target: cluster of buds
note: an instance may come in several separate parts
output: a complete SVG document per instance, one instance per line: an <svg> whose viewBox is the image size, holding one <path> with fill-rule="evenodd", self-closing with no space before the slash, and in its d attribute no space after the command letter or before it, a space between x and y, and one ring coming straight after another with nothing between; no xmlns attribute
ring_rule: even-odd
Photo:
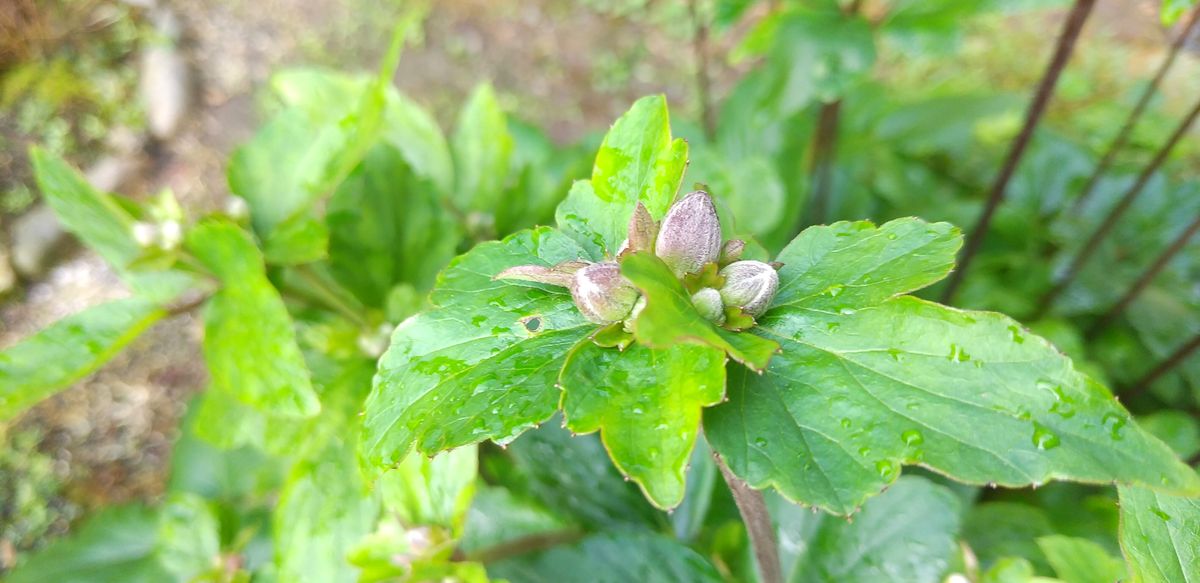
<svg viewBox="0 0 1200 583"><path fill-rule="evenodd" d="M604 325L625 321L626 325L636 317L645 303L636 287L621 275L617 259L629 253L654 252L685 285L698 312L707 319L719 325L738 330L753 326L753 319L767 310L778 289L779 279L776 271L779 265L740 259L746 243L739 240L722 241L720 222L712 199L707 192L694 191L672 205L660 225L655 222L645 207L639 202L630 220L628 236L619 249L617 257L601 262L571 261L552 266L527 265L510 268L497 275L496 279L517 279L561 286L569 289L578 308L589 321Z"/></svg>

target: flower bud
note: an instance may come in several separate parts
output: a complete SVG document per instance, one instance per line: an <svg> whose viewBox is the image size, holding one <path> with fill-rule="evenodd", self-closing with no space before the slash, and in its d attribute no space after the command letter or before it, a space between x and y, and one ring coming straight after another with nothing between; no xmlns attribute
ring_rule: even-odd
<svg viewBox="0 0 1200 583"><path fill-rule="evenodd" d="M722 325L725 321L724 306L721 295L716 289L710 288L702 288L691 296L691 301L701 315L706 319L718 325Z"/></svg>
<svg viewBox="0 0 1200 583"><path fill-rule="evenodd" d="M623 255L627 252L652 251L658 227L644 204L638 202L631 216L628 228L628 236L623 243L618 255Z"/></svg>
<svg viewBox="0 0 1200 583"><path fill-rule="evenodd" d="M576 306L589 321L599 324L607 324L623 320L632 310L639 297L637 289L621 275L619 266L614 260L588 265L578 270L570 287Z"/></svg>
<svg viewBox="0 0 1200 583"><path fill-rule="evenodd" d="M725 283L719 292L726 305L738 307L752 316L759 316L768 309L778 289L779 283L778 274L772 266L762 262L750 260L733 262L718 273L725 278Z"/></svg>
<svg viewBox="0 0 1200 583"><path fill-rule="evenodd" d="M719 219L713 201L707 192L694 191L672 205L664 218L657 236L655 252L671 269L678 276L699 271L705 264L717 261L721 250L721 231Z"/></svg>
<svg viewBox="0 0 1200 583"><path fill-rule="evenodd" d="M726 265L740 260L746 245L744 241L739 239L732 239L725 242L721 250L719 264Z"/></svg>

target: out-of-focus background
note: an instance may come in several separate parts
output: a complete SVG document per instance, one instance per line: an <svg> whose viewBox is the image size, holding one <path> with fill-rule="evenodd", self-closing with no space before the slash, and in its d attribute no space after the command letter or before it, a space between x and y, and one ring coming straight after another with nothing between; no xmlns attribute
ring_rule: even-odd
<svg viewBox="0 0 1200 583"><path fill-rule="evenodd" d="M0 0L0 347L5 347L63 317L125 293L112 270L66 235L40 199L25 152L38 143L84 170L96 187L142 199L169 187L191 216L223 205L229 194L224 167L233 149L253 135L271 106L261 97L272 73L288 65L316 65L346 71L374 72L386 48L393 25L406 7L398 0ZM677 118L702 121L705 110L696 71L704 60L713 103L721 103L738 80L762 61L761 56L737 57L771 3L757 3L720 26L697 21L694 3L683 0L443 0L434 2L395 74L395 86L433 112L443 127L452 127L457 110L477 83L490 79L510 116L537 126L559 144L595 138L639 96L664 92ZM184 314L158 326L97 374L40 405L0 432L0 569L70 529L76 520L100 506L132 500L153 500L163 492L173 438L188 399L206 385L197 320ZM918 57L911 46L882 44L870 77L883 85L973 87L981 92L1014 97L1017 104L975 130L995 133L1003 144L1019 127L1023 103L1044 71L1065 11L1065 2L1030 11L1031 2L1015 2L1013 8L950 24L961 33L953 48ZM1100 0L1051 104L1046 125L1084 149L1101 151L1175 38L1160 18L1161 3L1151 0ZM1136 146L1152 151L1200 95L1200 39L1195 39L1170 72L1133 140ZM1200 148L1195 127L1171 157L1177 175L1200 171ZM1043 183L1016 188L1055 188L1051 166ZM991 178L987 175L965 177L983 184ZM705 20L715 8L702 1ZM866 0L863 11L885 3ZM858 130L844 127L844 141Z"/></svg>

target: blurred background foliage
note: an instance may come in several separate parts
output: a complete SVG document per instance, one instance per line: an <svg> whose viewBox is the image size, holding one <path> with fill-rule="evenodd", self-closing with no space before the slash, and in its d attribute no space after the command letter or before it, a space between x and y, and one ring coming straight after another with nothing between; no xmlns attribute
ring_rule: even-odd
<svg viewBox="0 0 1200 583"><path fill-rule="evenodd" d="M0 427L0 572L18 565L15 582L90 570L103 580L299 580L449 576L478 581L470 563L448 563L451 546L512 581L562 580L583 561L623 552L633 574L661 552L663 572L752 580L746 534L706 452L696 451L684 505L669 516L654 510L611 467L597 439L570 439L553 421L502 449L488 445L434 473L425 459L396 471L395 486L366 495L346 437L390 328L421 308L438 270L471 245L551 220L573 180L587 175L606 126L642 94L665 93L692 157L684 185L707 184L732 235L752 237L773 253L808 224L915 216L972 228L1048 60L1068 1L1008 0L581 0L577 2L456 0L425 5L397 66L387 41L396 22L415 14L411 2L308 1L15 0L0 8L0 289L0 345L7 346L65 315L117 297L140 285L47 227L26 148L34 143L84 169L98 190L128 193L134 219L187 221L216 210L236 218L245 203L273 285L282 290L326 414L303 422L271 416L210 385L200 361L200 322L177 314L93 377ZM1146 426L1188 459L1200 452L1200 357L1193 353L1144 387L1138 381L1200 332L1200 238L1193 236L1117 317L1097 327L1102 317L1200 213L1200 144L1193 126L1062 296L1042 314L1037 304L1200 96L1199 38L1188 43L1128 141L1087 200L1077 204L1081 191L1193 8L1188 0L1100 0L954 304L1004 312L1022 320L1112 389ZM1066 484L1013 491L965 488L917 469L848 524L771 498L792 580L869 580L888 564L893 580L935 581L953 570L975 581L1025 581L1035 575L1089 582L1120 566L1114 489ZM904 547L908 559L872 554L861 564L837 558L848 545L870 546L874 523L912 510L917 530L897 533L878 548ZM544 533L569 546L515 558L487 554L506 542ZM434 500L414 500L415 483L432 474L449 477ZM137 261L168 263L179 256L170 250Z"/></svg>

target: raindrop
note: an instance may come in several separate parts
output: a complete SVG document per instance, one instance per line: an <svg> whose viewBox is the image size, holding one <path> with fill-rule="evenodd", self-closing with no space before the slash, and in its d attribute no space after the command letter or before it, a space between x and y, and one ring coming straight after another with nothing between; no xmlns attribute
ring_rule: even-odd
<svg viewBox="0 0 1200 583"><path fill-rule="evenodd" d="M923 442L923 436L918 430L907 430L901 434L901 438L907 446L920 446Z"/></svg>
<svg viewBox="0 0 1200 583"><path fill-rule="evenodd" d="M761 448L768 446L768 442L764 437L759 437L754 440L755 446Z"/></svg>
<svg viewBox="0 0 1200 583"><path fill-rule="evenodd" d="M864 447L859 448L858 452L861 456L865 457L869 455L871 451L872 450L868 447L864 446Z"/></svg>
<svg viewBox="0 0 1200 583"><path fill-rule="evenodd" d="M851 315L855 314L857 310L846 307L838 309L838 313L842 315Z"/></svg>
<svg viewBox="0 0 1200 583"><path fill-rule="evenodd" d="M1171 520L1171 516L1158 507L1152 507L1151 510L1154 514L1160 518L1165 521Z"/></svg>
<svg viewBox="0 0 1200 583"><path fill-rule="evenodd" d="M896 348L890 348L886 351L892 359L897 362L901 361L901 357L902 351Z"/></svg>
<svg viewBox="0 0 1200 583"><path fill-rule="evenodd" d="M1109 412L1104 415L1102 419L1103 425L1110 430L1110 438L1116 441L1123 439L1121 432L1127 422L1121 415L1113 412Z"/></svg>
<svg viewBox="0 0 1200 583"><path fill-rule="evenodd" d="M836 297L844 290L845 286L842 284L834 284L826 289L826 293L831 297Z"/></svg>
<svg viewBox="0 0 1200 583"><path fill-rule="evenodd" d="M852 421L848 418L844 418L842 419L841 419L840 423L842 427L847 429L851 427L852 423Z"/></svg>
<svg viewBox="0 0 1200 583"><path fill-rule="evenodd" d="M1012 325L1008 327L1011 337L1014 342L1018 344L1022 344L1025 340L1021 330L1019 326L1015 325Z"/></svg>
<svg viewBox="0 0 1200 583"><path fill-rule="evenodd" d="M1059 437L1047 428L1034 421L1034 432L1032 436L1032 442L1039 450L1048 450L1060 446L1060 441Z"/></svg>
<svg viewBox="0 0 1200 583"><path fill-rule="evenodd" d="M953 362L965 362L970 361L971 357L962 347L952 343L950 346L950 351L947 359Z"/></svg>
<svg viewBox="0 0 1200 583"><path fill-rule="evenodd" d="M882 460L876 463L876 469L880 477L884 479L891 479L895 474L897 470L895 463L888 460Z"/></svg>

